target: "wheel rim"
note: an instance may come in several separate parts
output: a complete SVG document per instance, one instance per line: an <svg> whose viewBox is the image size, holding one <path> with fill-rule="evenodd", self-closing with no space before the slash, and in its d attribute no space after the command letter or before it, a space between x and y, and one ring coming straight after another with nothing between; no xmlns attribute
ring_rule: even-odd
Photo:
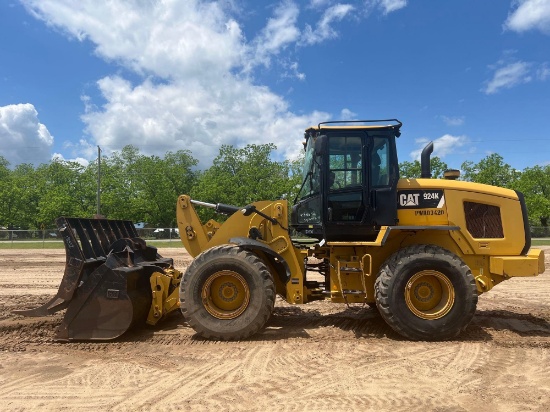
<svg viewBox="0 0 550 412"><path fill-rule="evenodd" d="M405 289L405 299L408 307L417 317L430 320L442 318L452 309L455 299L455 293L454 288L447 276L440 272L431 270L426 270L416 273L408 282Z"/></svg>
<svg viewBox="0 0 550 412"><path fill-rule="evenodd" d="M246 309L250 300L250 292L246 281L241 275L233 271L225 270L216 273L209 277L202 288L201 296L205 309L213 316L219 319L234 319L243 313Z"/></svg>

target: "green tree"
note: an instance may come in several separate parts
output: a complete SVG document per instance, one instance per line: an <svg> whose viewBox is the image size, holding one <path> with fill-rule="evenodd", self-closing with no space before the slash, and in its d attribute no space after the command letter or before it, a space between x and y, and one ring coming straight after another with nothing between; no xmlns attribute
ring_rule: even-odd
<svg viewBox="0 0 550 412"><path fill-rule="evenodd" d="M529 215L530 222L532 226L539 226L548 227L550 215L550 164L543 167L539 166L535 166L531 168L526 168L521 174L519 178L514 184L514 188L520 191L524 194ZM548 231L546 228L546 235Z"/></svg>
<svg viewBox="0 0 550 412"><path fill-rule="evenodd" d="M514 169L508 164L504 162L503 157L496 153L487 156L477 163L470 161L463 162L461 168L464 172L462 176L463 180L479 183L502 187L511 187L520 176L520 172Z"/></svg>
<svg viewBox="0 0 550 412"><path fill-rule="evenodd" d="M222 146L218 155L214 160L213 165L202 174L197 184L192 191L191 196L198 200L214 203L223 203L238 206L244 206L258 200L274 200L286 197L292 199L299 185L300 175L296 175L297 164L289 161L278 162L271 160L271 152L277 148L274 144L265 144L261 145L248 145L242 149L227 145ZM213 211L202 208L198 211L202 219L214 217Z"/></svg>
<svg viewBox="0 0 550 412"><path fill-rule="evenodd" d="M198 163L186 149L175 152L167 152L164 158L141 155L136 147L130 145L123 148L120 153L116 152L104 161L101 168L102 174L101 209L103 214L108 218L121 219L127 219L137 222L143 221L155 226L170 227L175 225L175 212L177 197L183 193L189 193L197 178L197 172L193 170Z"/></svg>
<svg viewBox="0 0 550 412"><path fill-rule="evenodd" d="M4 157L0 156L0 204L2 205L0 208L0 226L5 226L7 227L10 222L10 201L12 198L11 188L13 186L11 181L12 179L11 171L9 168L9 163Z"/></svg>
<svg viewBox="0 0 550 412"><path fill-rule="evenodd" d="M40 195L38 203L37 221L47 226L52 224L58 216L90 217L94 214L95 204L93 201L94 189L90 181L84 173L85 167L77 162L66 161L57 159L46 165L42 165L37 168L38 179L40 183Z"/></svg>
<svg viewBox="0 0 550 412"><path fill-rule="evenodd" d="M8 169L9 163L5 159L0 157L0 203L2 206L0 209L0 225L9 227L25 229L37 227L37 202L40 195L37 189L39 180L32 165L28 164L22 164L18 165L12 170Z"/></svg>
<svg viewBox="0 0 550 412"><path fill-rule="evenodd" d="M115 152L110 156L106 156L102 158L101 169L101 190L100 194L101 204L101 214L110 219L118 219L131 220L135 222L144 221L143 213L140 211L135 192L135 182L136 176L131 175L129 172L130 165L134 164L139 156L139 151L135 146L127 145L119 152ZM89 165L90 174L97 176L97 162Z"/></svg>
<svg viewBox="0 0 550 412"><path fill-rule="evenodd" d="M411 162L407 161L402 162L399 164L400 176L402 178L420 178L421 174L421 164L419 160L415 160ZM431 168L432 178L443 178L444 173L448 168L447 164L440 159L440 158L436 156L430 158L430 164Z"/></svg>
<svg viewBox="0 0 550 412"><path fill-rule="evenodd" d="M183 193L189 193L195 182L196 174L192 169L198 163L187 151L179 151L175 153L170 152L166 154L164 159L154 156L140 156L129 168L129 172L133 177L136 198L145 220L156 226L169 227L175 226L175 220L176 204L178 196Z"/></svg>
<svg viewBox="0 0 550 412"><path fill-rule="evenodd" d="M39 205L39 201L43 195L41 188L41 178L35 168L30 164L21 164L16 166L12 174L12 194L17 211L16 225L23 229L36 229L41 227L42 223L39 218L38 211ZM50 222L46 226L51 227L54 222Z"/></svg>
<svg viewBox="0 0 550 412"><path fill-rule="evenodd" d="M0 156L0 182L1 184L1 180L8 177L10 173L9 167L10 163L2 156Z"/></svg>
<svg viewBox="0 0 550 412"><path fill-rule="evenodd" d="M286 160L289 170L289 181L287 182L289 195L287 197L290 202L294 202L302 183L303 175L303 166L305 158L303 154L294 160Z"/></svg>

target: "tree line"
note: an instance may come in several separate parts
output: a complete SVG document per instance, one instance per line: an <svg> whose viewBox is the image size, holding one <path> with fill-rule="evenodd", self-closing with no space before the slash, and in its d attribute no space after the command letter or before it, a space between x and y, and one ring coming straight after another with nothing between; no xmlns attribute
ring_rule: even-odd
<svg viewBox="0 0 550 412"><path fill-rule="evenodd" d="M294 198L301 179L300 161L273 161L270 156L276 148L272 143L238 148L228 145L222 146L211 167L204 171L197 170L198 162L188 150L168 152L163 157L142 155L135 146L127 146L109 156L102 156L100 164L100 214L110 219L120 219L146 223L151 227L175 227L176 199L181 194L189 194L194 198L213 203L223 203L241 206L260 199ZM76 162L57 159L37 167L27 164L20 164L11 169L8 161L0 155L0 227L12 229L30 229L53 228L55 219L60 216L93 217L97 212L98 162L93 162L86 166ZM213 218L213 210L200 208L201 219Z"/></svg>
<svg viewBox="0 0 550 412"><path fill-rule="evenodd" d="M222 146L211 167L203 171L197 169L198 162L188 150L166 153L164 157L143 155L135 146L126 146L120 151L101 158L100 169L101 192L101 215L111 219L121 219L147 223L151 227L176 227L175 212L177 196L186 193L201 201L243 206L256 200L286 198L293 202L302 179L301 160L272 161L272 153L277 147L271 143L238 148L228 145ZM98 161L85 165L75 162L56 159L36 167L29 164L20 164L11 169L8 161L0 155L0 226L12 229L37 229L54 227L54 219L60 216L91 217L97 213L97 191ZM550 214L550 166L536 166L520 171L515 170L497 154L491 154L477 163L467 161L462 164L462 180L488 184L519 190L525 194L531 225L547 227ZM399 163L401 177L415 178L421 175L420 161ZM448 167L440 158L434 156L431 160L433 177L440 178ZM215 216L211 209L198 208L203 220Z"/></svg>

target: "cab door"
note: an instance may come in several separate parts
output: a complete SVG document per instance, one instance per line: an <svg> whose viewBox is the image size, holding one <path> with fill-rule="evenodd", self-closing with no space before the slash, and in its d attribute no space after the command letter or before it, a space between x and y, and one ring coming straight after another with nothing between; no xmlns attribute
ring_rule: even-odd
<svg viewBox="0 0 550 412"><path fill-rule="evenodd" d="M368 141L369 153L368 175L369 199L370 206L366 223L375 227L397 225L397 185L399 177L398 162L395 147L395 138L392 136L378 134L370 132Z"/></svg>
<svg viewBox="0 0 550 412"><path fill-rule="evenodd" d="M326 241L367 241L375 239L380 226L396 224L397 211L396 192L398 173L394 136L382 131L350 132L329 135L325 178L323 179L324 187L323 224Z"/></svg>
<svg viewBox="0 0 550 412"><path fill-rule="evenodd" d="M324 224L325 240L355 240L364 239L370 236L368 228L363 224L366 212L369 207L369 197L365 189L366 177L364 166L365 152L365 134L360 132L350 132L328 135L328 147L326 175L324 180L325 186Z"/></svg>

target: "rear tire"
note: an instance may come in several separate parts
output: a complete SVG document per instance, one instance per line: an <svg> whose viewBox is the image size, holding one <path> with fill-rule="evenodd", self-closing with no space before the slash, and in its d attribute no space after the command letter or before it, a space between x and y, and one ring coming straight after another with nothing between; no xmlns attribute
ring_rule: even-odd
<svg viewBox="0 0 550 412"><path fill-rule="evenodd" d="M434 245L413 245L396 252L383 264L375 284L375 290L377 305L382 316L389 326L404 337L414 340L444 340L453 338L466 328L475 313L478 297L475 280L468 266L457 256L445 249Z"/></svg>
<svg viewBox="0 0 550 412"><path fill-rule="evenodd" d="M272 275L266 266L254 253L232 245L222 245L208 250L197 256L187 270L182 279L180 293L180 305L182 313L189 324L200 336L210 339L229 340L240 340L245 339L262 329L272 313L275 299L275 288Z"/></svg>

